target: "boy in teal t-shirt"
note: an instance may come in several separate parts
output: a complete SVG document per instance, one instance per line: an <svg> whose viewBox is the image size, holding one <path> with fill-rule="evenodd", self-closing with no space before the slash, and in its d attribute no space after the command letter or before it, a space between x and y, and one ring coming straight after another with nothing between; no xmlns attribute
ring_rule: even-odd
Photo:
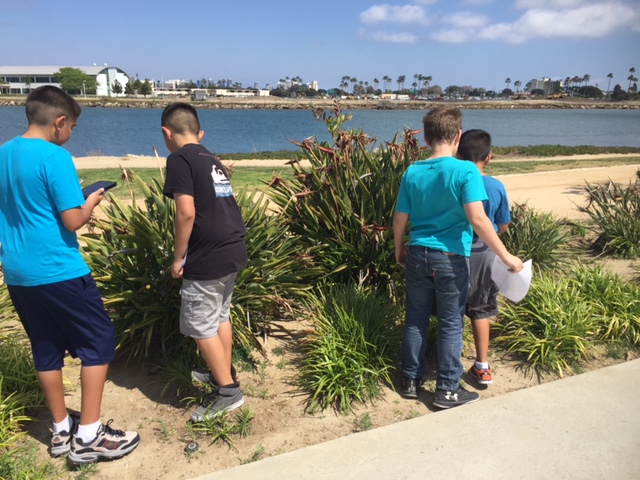
<svg viewBox="0 0 640 480"><path fill-rule="evenodd" d="M416 162L407 169L402 179L393 224L396 262L406 267L406 313L401 352L402 394L409 398L416 398L426 370L425 354L428 328L432 306L437 305L438 327L438 364L434 405L441 408L449 408L479 400L479 394L467 391L458 384L463 371L461 359L463 321L469 281L469 259L474 230L513 272L519 272L523 267L522 261L508 252L498 237L484 211L482 202L487 198L480 173L474 165L454 158L462 132L462 115L458 108L436 107L423 118L425 141L431 148L432 154L429 160ZM406 224L410 224L409 245L405 245Z"/></svg>

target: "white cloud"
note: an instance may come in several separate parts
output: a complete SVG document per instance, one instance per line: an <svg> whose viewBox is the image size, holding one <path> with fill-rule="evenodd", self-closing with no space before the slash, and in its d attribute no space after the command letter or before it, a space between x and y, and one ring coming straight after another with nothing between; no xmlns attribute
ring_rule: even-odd
<svg viewBox="0 0 640 480"><path fill-rule="evenodd" d="M364 38L380 42L395 43L405 43L403 44L416 43L420 38L416 35L404 32L400 32L396 33L381 31L375 31L371 32L361 28L358 33Z"/></svg>
<svg viewBox="0 0 640 480"><path fill-rule="evenodd" d="M413 3L421 5L431 5L437 3L438 0L413 0Z"/></svg>
<svg viewBox="0 0 640 480"><path fill-rule="evenodd" d="M460 12L454 14L443 17L443 22L452 24L454 27L463 28L479 28L484 26L489 23L489 18L486 16L481 14L470 12Z"/></svg>
<svg viewBox="0 0 640 480"><path fill-rule="evenodd" d="M434 32L430 37L436 41L450 43L458 43L475 40L490 40L518 44L538 38L558 38L562 37L579 38L599 38L627 28L640 32L640 10L622 2L598 2L579 0L517 0L516 6L543 5L547 8L532 8L523 13L520 18L513 22L505 22L489 25L487 17L481 15L455 14L444 18L447 22L452 24L453 28ZM574 6L583 4L574 8L567 8L567 6Z"/></svg>
<svg viewBox="0 0 640 480"><path fill-rule="evenodd" d="M492 4L494 0L462 0L460 4L467 6L483 6L487 5Z"/></svg>
<svg viewBox="0 0 640 480"><path fill-rule="evenodd" d="M545 8L556 9L575 8L589 4L597 3L592 0L516 0L515 7L521 9L528 9Z"/></svg>
<svg viewBox="0 0 640 480"><path fill-rule="evenodd" d="M426 12L423 7L416 5L410 5L396 6L384 4L382 5L375 5L364 11L360 15L360 21L364 24L391 23L396 24L411 24L416 23L426 25L430 23Z"/></svg>

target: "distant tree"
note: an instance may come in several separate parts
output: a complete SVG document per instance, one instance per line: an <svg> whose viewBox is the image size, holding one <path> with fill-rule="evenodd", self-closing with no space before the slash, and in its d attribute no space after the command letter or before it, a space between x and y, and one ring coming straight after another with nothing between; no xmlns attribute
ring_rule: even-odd
<svg viewBox="0 0 640 480"><path fill-rule="evenodd" d="M136 92L134 88L133 83L130 79L126 84L124 90L125 95L126 95L130 96L135 94Z"/></svg>
<svg viewBox="0 0 640 480"><path fill-rule="evenodd" d="M72 94L81 94L83 87L83 81L85 86L86 90L95 91L97 87L97 82L95 78L86 74L82 70L72 67L64 67L54 74L54 78L56 82L60 84L60 88L66 92Z"/></svg>
<svg viewBox="0 0 640 480"><path fill-rule="evenodd" d="M625 98L625 93L620 85L621 84L616 84L611 95L611 99L615 101L621 100Z"/></svg>
<svg viewBox="0 0 640 480"><path fill-rule="evenodd" d="M630 76L627 78L629 81L628 92L631 88L631 83L633 80L635 71L636 71L635 67L631 67L629 70Z"/></svg>
<svg viewBox="0 0 640 480"><path fill-rule="evenodd" d="M507 85L507 89L509 89L509 85L510 85L512 81L510 77L507 77L505 80L505 84ZM504 93L504 90L503 91Z"/></svg>
<svg viewBox="0 0 640 480"><path fill-rule="evenodd" d="M139 93L143 95L146 99L146 96L152 93L152 88L150 83L148 79L144 79L146 80L141 84L139 91Z"/></svg>
<svg viewBox="0 0 640 480"><path fill-rule="evenodd" d="M599 99L603 97L603 93L598 87L592 86L583 86L578 89L578 94L583 97L588 98L592 98Z"/></svg>
<svg viewBox="0 0 640 480"><path fill-rule="evenodd" d="M501 95L504 97L511 97L514 93L510 88L506 88L502 90Z"/></svg>
<svg viewBox="0 0 640 480"><path fill-rule="evenodd" d="M607 93L608 97L610 94L610 86L611 80L613 77L613 73L609 73L607 76L608 80Z"/></svg>
<svg viewBox="0 0 640 480"><path fill-rule="evenodd" d="M514 86L516 87L516 94L519 90L519 88L521 85L522 84L520 80L518 80L514 82Z"/></svg>
<svg viewBox="0 0 640 480"><path fill-rule="evenodd" d="M123 92L123 88L119 81L116 79L112 85L112 92L117 95L122 93Z"/></svg>
<svg viewBox="0 0 640 480"><path fill-rule="evenodd" d="M545 95L545 93L543 89L534 89L531 91L531 95L534 96L541 96Z"/></svg>
<svg viewBox="0 0 640 480"><path fill-rule="evenodd" d="M404 86L404 83L406 79L406 76L404 75L400 75L397 80L398 89L398 93L400 93L402 90Z"/></svg>
<svg viewBox="0 0 640 480"><path fill-rule="evenodd" d="M583 83L584 81L585 86L588 86L588 82L590 81L591 76L589 74L585 74L582 78Z"/></svg>
<svg viewBox="0 0 640 480"><path fill-rule="evenodd" d="M375 88L377 91L378 87L378 86L380 82L378 79L379 78L375 78L374 77L373 82L375 84Z"/></svg>

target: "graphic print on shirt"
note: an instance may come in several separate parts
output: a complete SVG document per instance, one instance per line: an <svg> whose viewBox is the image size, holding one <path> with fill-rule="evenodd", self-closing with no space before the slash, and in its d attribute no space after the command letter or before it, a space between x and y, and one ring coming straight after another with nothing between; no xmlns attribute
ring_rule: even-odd
<svg viewBox="0 0 640 480"><path fill-rule="evenodd" d="M225 172L221 169L213 165L211 175L213 180L216 197L228 197L233 195L232 187L229 180L226 176Z"/></svg>

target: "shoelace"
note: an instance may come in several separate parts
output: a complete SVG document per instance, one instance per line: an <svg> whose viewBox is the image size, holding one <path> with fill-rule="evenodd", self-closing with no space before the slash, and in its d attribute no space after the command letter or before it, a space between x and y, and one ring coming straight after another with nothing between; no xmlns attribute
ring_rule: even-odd
<svg viewBox="0 0 640 480"><path fill-rule="evenodd" d="M111 419L105 424L103 424L103 431L104 431L108 434L119 437L123 437L127 434L124 431L115 429L110 427L110 426L113 421L113 419Z"/></svg>

